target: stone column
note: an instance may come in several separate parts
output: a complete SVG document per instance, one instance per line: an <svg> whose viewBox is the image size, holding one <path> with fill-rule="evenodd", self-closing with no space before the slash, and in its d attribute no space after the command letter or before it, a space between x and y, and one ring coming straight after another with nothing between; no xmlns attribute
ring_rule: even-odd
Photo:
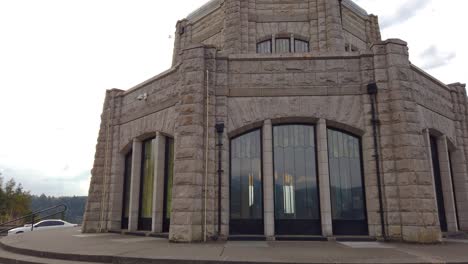
<svg viewBox="0 0 468 264"><path fill-rule="evenodd" d="M113 165L117 161L118 151L117 152L118 140L113 140L118 137L118 127L114 125L114 121L119 117L120 97L123 92L121 89L106 90L106 94L101 119L99 134L97 142L91 180L87 202L84 214L82 232L86 233L90 233L106 231L110 227L116 226L120 220L120 216L116 216L112 207L108 205L116 198L112 197L119 190L112 185L117 184L115 178L120 176L119 168Z"/></svg>
<svg viewBox="0 0 468 264"><path fill-rule="evenodd" d="M418 106L411 93L413 78L413 74L409 60L407 43L397 39L391 39L384 42L375 43L372 47L375 57L375 63L374 77L379 89L378 97L380 129L380 150L382 154L382 182L385 186L383 191L384 201L384 209L387 213L387 223L392 229L390 239L402 239L408 242L432 243L441 241L441 232L436 220L437 216L433 187L433 179L430 168L430 160L427 156L427 149L424 145L424 136L420 129L422 125L419 117Z"/></svg>
<svg viewBox="0 0 468 264"><path fill-rule="evenodd" d="M175 121L175 128L174 149L175 153L171 221L169 239L174 242L189 242L202 241L204 237L203 227L204 223L204 188L205 180L209 180L205 174L205 163L206 121L206 81L205 48L199 44L183 50L182 64L179 70L180 80L180 99L176 109L178 115ZM213 128L211 132L213 136L215 132ZM210 165L215 163L211 161Z"/></svg>
<svg viewBox="0 0 468 264"><path fill-rule="evenodd" d="M339 2L337 0L331 1L329 0L325 2L326 23L326 27L327 45L328 51L337 51L341 52L344 51L344 43L343 30L341 22Z"/></svg>
<svg viewBox="0 0 468 264"><path fill-rule="evenodd" d="M454 232L458 231L458 228L453 189L452 180L449 157L449 152L447 142L447 137L444 135L438 139L437 145L438 147L439 162L441 175L444 204L448 230L450 232Z"/></svg>
<svg viewBox="0 0 468 264"><path fill-rule="evenodd" d="M132 160L131 182L130 185L130 193L129 216L129 223L128 227L129 231L138 231L139 206L140 188L141 172L142 150L142 142L138 139L134 139L133 143Z"/></svg>
<svg viewBox="0 0 468 264"><path fill-rule="evenodd" d="M241 2L246 2L239 0L226 0L224 4L225 6L225 13L226 15L224 27L225 41L224 51L229 54L241 53L242 34L242 30L241 25L242 25L241 16Z"/></svg>
<svg viewBox="0 0 468 264"><path fill-rule="evenodd" d="M263 127L263 178L264 200L264 231L266 238L272 240L275 234L274 217L274 192L273 185L274 187L273 156L273 148L272 125L271 120L265 120Z"/></svg>
<svg viewBox="0 0 468 264"><path fill-rule="evenodd" d="M330 191L330 181L329 174L328 153L327 130L326 120L320 119L317 125L316 134L317 139L318 169L318 176L320 196L321 221L322 227L322 232L323 236L328 237L333 235L332 224L331 202Z"/></svg>
<svg viewBox="0 0 468 264"><path fill-rule="evenodd" d="M165 179L164 175L165 171L165 148L166 138L159 132L157 132L156 137L154 141L153 151L154 163L154 183L153 192L152 225L152 233L161 233L163 226L163 222L164 194L164 189Z"/></svg>
<svg viewBox="0 0 468 264"><path fill-rule="evenodd" d="M463 231L468 231L468 185L467 181L468 173L468 103L466 91L466 85L458 83L448 85L452 90L452 101L454 105L455 118L456 136L455 142L456 148L452 153L451 157L452 159L452 169L454 185L458 211L459 229Z"/></svg>

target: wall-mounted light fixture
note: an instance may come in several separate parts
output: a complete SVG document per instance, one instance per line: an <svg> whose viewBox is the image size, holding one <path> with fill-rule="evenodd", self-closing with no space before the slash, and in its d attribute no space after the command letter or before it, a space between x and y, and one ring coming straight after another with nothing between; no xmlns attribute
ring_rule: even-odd
<svg viewBox="0 0 468 264"><path fill-rule="evenodd" d="M146 101L148 97L148 94L146 93L142 93L144 94L140 94L137 98L137 100L142 101L142 100Z"/></svg>

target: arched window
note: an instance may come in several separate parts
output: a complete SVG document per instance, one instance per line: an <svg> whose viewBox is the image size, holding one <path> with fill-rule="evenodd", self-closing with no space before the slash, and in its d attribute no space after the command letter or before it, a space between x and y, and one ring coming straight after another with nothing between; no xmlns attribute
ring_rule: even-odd
<svg viewBox="0 0 468 264"><path fill-rule="evenodd" d="M257 43L257 53L262 54L267 54L272 53L272 43L271 39Z"/></svg>
<svg viewBox="0 0 468 264"><path fill-rule="evenodd" d="M297 39L295 39L295 52L298 53L305 53L309 52L309 42L303 40Z"/></svg>
<svg viewBox="0 0 468 264"><path fill-rule="evenodd" d="M329 167L332 216L333 229L335 235L368 235L368 230L365 203L365 199L363 179L361 153L361 143L359 138L349 134L333 129L328 129L328 145Z"/></svg>
<svg viewBox="0 0 468 264"><path fill-rule="evenodd" d="M246 234L263 234L263 201L261 161L262 154L261 135L261 130L259 129L238 137L231 140L231 156L230 205L230 233L233 235Z"/></svg>
<svg viewBox="0 0 468 264"><path fill-rule="evenodd" d="M290 38L276 38L275 41L275 45L276 53L287 53L291 52L290 43Z"/></svg>
<svg viewBox="0 0 468 264"><path fill-rule="evenodd" d="M124 167L123 184L123 188L122 219L121 228L124 229L128 229L129 212L130 200L130 190L131 182L132 160L132 150L125 155Z"/></svg>
<svg viewBox="0 0 468 264"><path fill-rule="evenodd" d="M307 42L304 37L295 36L294 34L283 33L277 36L273 35L265 40L265 38L257 43L257 53L261 54L282 53L288 53L292 52L299 53L306 53L310 51L309 44L308 40Z"/></svg>
<svg viewBox="0 0 468 264"><path fill-rule="evenodd" d="M321 224L317 174L317 162L315 138L315 127L310 125L280 125L273 128L274 173L275 217L275 224L276 234L281 235L321 235Z"/></svg>

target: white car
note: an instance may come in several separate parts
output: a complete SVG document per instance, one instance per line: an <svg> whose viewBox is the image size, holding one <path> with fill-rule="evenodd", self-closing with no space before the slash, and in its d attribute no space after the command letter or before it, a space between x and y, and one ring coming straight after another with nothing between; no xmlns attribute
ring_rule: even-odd
<svg viewBox="0 0 468 264"><path fill-rule="evenodd" d="M27 224L22 227L15 228L8 231L8 235L12 235L19 234L32 231L36 231L53 229L60 228L71 227L75 227L79 225L70 223L67 222L62 220L56 219L47 219L49 220L44 220L37 223L35 223L33 228L31 228L31 224Z"/></svg>

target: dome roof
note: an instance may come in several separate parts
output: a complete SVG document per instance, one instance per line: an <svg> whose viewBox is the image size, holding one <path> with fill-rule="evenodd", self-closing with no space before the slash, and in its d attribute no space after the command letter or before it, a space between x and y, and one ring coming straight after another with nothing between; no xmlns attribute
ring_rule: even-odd
<svg viewBox="0 0 468 264"><path fill-rule="evenodd" d="M203 17L221 5L225 1L223 0L210 0L205 4L191 13L187 16L187 19L191 21L195 21Z"/></svg>
<svg viewBox="0 0 468 264"><path fill-rule="evenodd" d="M202 6L191 13L187 16L187 19L191 21L195 21L203 17L217 8L223 4L224 0L210 0ZM368 13L361 7L355 3L351 0L343 0L342 3L349 8L358 14L362 16L368 16Z"/></svg>
<svg viewBox="0 0 468 264"><path fill-rule="evenodd" d="M366 10L365 10L361 7L351 0L343 0L342 3L349 8L354 11L358 14L364 16L368 16L368 14Z"/></svg>

